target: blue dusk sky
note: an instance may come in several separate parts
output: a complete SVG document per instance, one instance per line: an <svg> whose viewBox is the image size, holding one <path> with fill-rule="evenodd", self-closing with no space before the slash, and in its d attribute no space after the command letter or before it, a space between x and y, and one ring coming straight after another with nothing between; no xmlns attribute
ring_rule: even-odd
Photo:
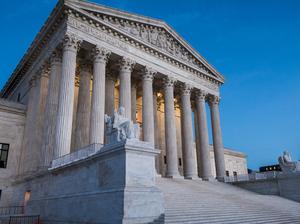
<svg viewBox="0 0 300 224"><path fill-rule="evenodd" d="M285 148L289 150L295 159L300 160L300 63L300 1L294 0L250 0L246 1L234 0L223 1L219 0L142 0L93 0L95 2L127 11L164 20L172 27L186 40L226 78L225 83L221 89L222 98L220 108L224 146L242 151L248 155L248 167L256 170L259 166L277 163L277 158ZM14 69L57 2L53 0L12 0L1 2L0 17L2 24L0 39L1 43L0 66L0 86L1 89Z"/></svg>

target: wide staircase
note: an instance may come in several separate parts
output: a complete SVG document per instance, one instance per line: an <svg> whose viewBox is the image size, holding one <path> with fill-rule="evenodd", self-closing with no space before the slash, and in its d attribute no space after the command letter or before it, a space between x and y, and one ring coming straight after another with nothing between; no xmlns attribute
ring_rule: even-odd
<svg viewBox="0 0 300 224"><path fill-rule="evenodd" d="M169 224L174 223L187 224L202 224L206 223L213 224L233 224L237 223L248 224L260 224L264 223L273 224L300 224L300 203L296 202L276 196L267 196L254 193L228 184L217 182L209 182L197 180L171 179L163 178L157 178L157 184L164 194L165 202L165 223Z"/></svg>

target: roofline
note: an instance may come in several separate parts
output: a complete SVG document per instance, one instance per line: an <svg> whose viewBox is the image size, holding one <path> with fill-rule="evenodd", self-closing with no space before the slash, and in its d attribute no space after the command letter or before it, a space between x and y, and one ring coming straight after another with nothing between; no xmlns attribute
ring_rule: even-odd
<svg viewBox="0 0 300 224"><path fill-rule="evenodd" d="M162 28L164 28L177 38L184 46L186 48L190 51L196 56L197 56L200 61L211 70L211 72L219 78L221 83L224 84L225 79L223 75L219 72L210 64L208 62L198 51L194 48L170 25L163 20L130 12L118 9L100 4L87 1L71 0L65 0L66 3L75 3L81 6L87 6L85 7L91 6L95 7L95 10L99 10L103 11L107 14L109 14L116 17L115 13L119 13L123 16L127 17L128 20L132 20L138 22L151 23L151 25L158 26L158 25ZM90 8L86 8L84 9L91 10ZM104 11L109 10L108 13Z"/></svg>

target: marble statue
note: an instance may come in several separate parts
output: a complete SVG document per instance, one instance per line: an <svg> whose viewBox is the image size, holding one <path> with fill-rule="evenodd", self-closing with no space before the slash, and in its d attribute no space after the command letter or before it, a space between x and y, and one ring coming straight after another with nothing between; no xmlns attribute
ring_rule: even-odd
<svg viewBox="0 0 300 224"><path fill-rule="evenodd" d="M125 109L124 107L120 107L118 111L116 111L112 117L109 116L105 114L106 132L107 139L108 143L118 142L123 141L127 139L139 139L140 128L138 124L134 124L131 120L126 117L125 116Z"/></svg>
<svg viewBox="0 0 300 224"><path fill-rule="evenodd" d="M280 166L283 172L295 172L300 171L300 162L298 161L292 161L292 158L289 152L288 151L284 151L283 154L278 159Z"/></svg>

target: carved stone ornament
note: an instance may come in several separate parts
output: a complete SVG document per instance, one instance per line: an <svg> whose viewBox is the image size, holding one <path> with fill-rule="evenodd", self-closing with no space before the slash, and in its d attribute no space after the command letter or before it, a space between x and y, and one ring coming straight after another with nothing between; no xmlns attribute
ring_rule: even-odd
<svg viewBox="0 0 300 224"><path fill-rule="evenodd" d="M131 71L132 71L133 68L136 63L135 61L129 58L123 57L123 58L119 60L119 62L120 70Z"/></svg>
<svg viewBox="0 0 300 224"><path fill-rule="evenodd" d="M213 95L209 95L208 98L209 105L219 105L220 99L220 97Z"/></svg>
<svg viewBox="0 0 300 224"><path fill-rule="evenodd" d="M107 115L105 115L106 132L107 139L109 144L112 144L117 142L126 141L126 139L134 139L138 140L139 139L140 129L139 124L135 123L135 124L129 119L125 117L125 109L124 107L120 107L118 111L114 113L113 117L111 117Z"/></svg>
<svg viewBox="0 0 300 224"><path fill-rule="evenodd" d="M36 76L35 75L33 76L32 77L29 82L29 87L32 88L30 87L35 87L36 85Z"/></svg>
<svg viewBox="0 0 300 224"><path fill-rule="evenodd" d="M204 101L205 102L207 95L207 93L205 91L201 90L197 90L195 94L196 98L196 100L198 100L202 102Z"/></svg>
<svg viewBox="0 0 300 224"><path fill-rule="evenodd" d="M149 67L146 67L141 71L142 75L142 79L145 81L150 81L152 82L154 78L154 77L157 73L156 71Z"/></svg>
<svg viewBox="0 0 300 224"><path fill-rule="evenodd" d="M282 156L279 157L278 160L280 166L283 173L299 172L300 170L300 162L298 161L292 161L292 158L289 152L288 151L284 151Z"/></svg>
<svg viewBox="0 0 300 224"><path fill-rule="evenodd" d="M37 71L36 78L47 77L49 77L50 71L49 63L45 62Z"/></svg>
<svg viewBox="0 0 300 224"><path fill-rule="evenodd" d="M180 90L181 90L181 94L184 95L190 95L191 93L191 91L193 87L191 85L184 83L185 84L181 85Z"/></svg>
<svg viewBox="0 0 300 224"><path fill-rule="evenodd" d="M171 77L168 76L163 79L164 88L171 87L173 88L176 81L177 80Z"/></svg>
<svg viewBox="0 0 300 224"><path fill-rule="evenodd" d="M92 55L94 60L94 62L100 62L107 63L109 57L111 53L112 52L107 49L103 47L96 46L92 51Z"/></svg>
<svg viewBox="0 0 300 224"><path fill-rule="evenodd" d="M56 51L55 49L51 55L50 60L51 65L53 64L62 63L62 54L61 50L56 49Z"/></svg>
<svg viewBox="0 0 300 224"><path fill-rule="evenodd" d="M92 73L92 62L88 60L81 60L80 63L79 68L81 73L80 74L80 75L85 74Z"/></svg>
<svg viewBox="0 0 300 224"><path fill-rule="evenodd" d="M82 41L80 38L79 38L74 34L65 34L64 38L63 39L63 49L65 50L69 50L78 51L81 45Z"/></svg>

